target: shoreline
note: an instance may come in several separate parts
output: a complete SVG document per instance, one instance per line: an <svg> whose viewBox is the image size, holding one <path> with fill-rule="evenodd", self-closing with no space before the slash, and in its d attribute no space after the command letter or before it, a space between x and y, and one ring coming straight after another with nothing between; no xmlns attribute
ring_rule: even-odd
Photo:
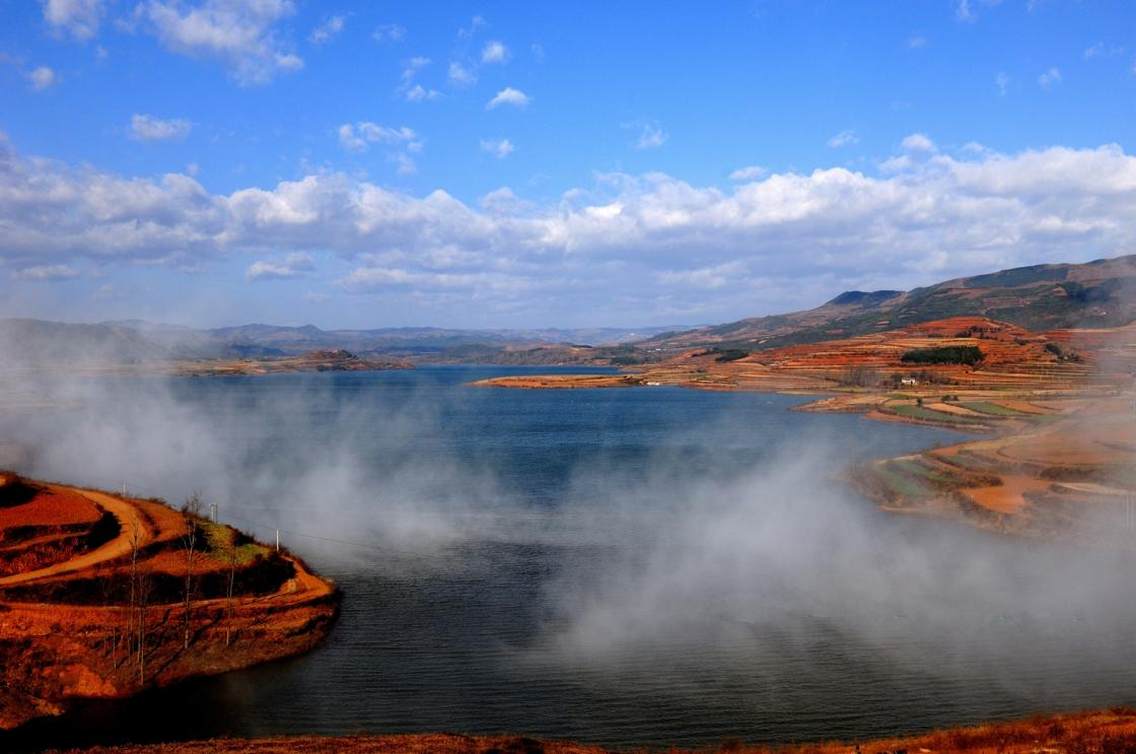
<svg viewBox="0 0 1136 754"><path fill-rule="evenodd" d="M86 488L33 481L7 474L0 491L16 482L36 491L30 501L1 507L9 528L26 539L23 560L41 565L0 575L0 740L33 720L60 716L81 699L124 699L140 692L303 654L323 642L339 614L340 593L333 583L317 576L300 558L286 551L277 552L235 529L176 511L162 502L129 498ZM69 545L82 523L57 523L71 513L78 520L92 508L98 517L98 533L82 534L91 545ZM177 591L185 579L188 561L193 587L188 607ZM182 550L190 532L198 544ZM12 520L30 505L25 521ZM34 514L48 520L36 524Z"/></svg>
<svg viewBox="0 0 1136 754"><path fill-rule="evenodd" d="M1019 754L1043 752L1127 752L1136 749L1136 708L1115 707L1108 709L1048 715L869 739L845 741L819 740L811 743L749 744L734 740L696 749L672 747L666 750L674 754L716 751L743 754L848 754L852 752L904 752L974 754ZM650 751L647 747L617 748L558 740L541 740L513 734L471 736L448 733L273 737L253 739L227 738L156 744L111 746L62 750L67 754L260 754L503 754L624 754Z"/></svg>

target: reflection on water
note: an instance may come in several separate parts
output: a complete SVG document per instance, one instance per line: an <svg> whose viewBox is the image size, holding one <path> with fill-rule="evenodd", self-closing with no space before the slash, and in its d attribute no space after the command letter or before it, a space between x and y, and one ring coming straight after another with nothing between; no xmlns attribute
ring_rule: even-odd
<svg viewBox="0 0 1136 754"><path fill-rule="evenodd" d="M660 389L544 392L481 390L463 387L467 380L504 370L450 368L393 373L179 381L155 408L131 385L112 388L75 414L8 418L4 431L49 441L66 427L99 426L148 422L189 427L175 446L167 438L142 471L123 458L79 461L73 450L39 454L35 471L62 479L85 474L107 484L128 473L137 488L173 499L202 486L233 520L293 531L292 546L340 584L345 595L341 620L327 643L308 656L147 694L124 702L85 705L67 718L33 725L5 745L160 739L222 735L435 731L510 731L615 744L707 744L727 738L774 741L871 735L1057 709L1136 702L1134 615L1129 561L1004 540L945 525L878 515L842 488L835 463L796 463L821 444L841 458L892 454L958 438L947 432L788 411L795 398ZM115 452L147 453L124 439ZM115 403L128 393L141 414ZM335 538L352 544L329 544L302 534Z"/></svg>

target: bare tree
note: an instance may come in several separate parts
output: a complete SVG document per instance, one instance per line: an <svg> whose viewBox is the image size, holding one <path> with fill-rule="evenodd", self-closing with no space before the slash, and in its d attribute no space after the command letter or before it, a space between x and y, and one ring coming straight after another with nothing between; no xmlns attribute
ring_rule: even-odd
<svg viewBox="0 0 1136 754"><path fill-rule="evenodd" d="M139 686L145 686L145 668L147 632L147 611L151 585L149 575L139 570L138 575L138 615L137 619L138 641L138 657Z"/></svg>
<svg viewBox="0 0 1136 754"><path fill-rule="evenodd" d="M141 620L143 608L140 607L139 595L141 591L139 581L138 558L141 541L141 533L138 528L134 528L130 534L131 557L129 585L129 604L127 634L127 656L130 651L130 643L135 635L135 622L137 617L139 625L137 634L138 640L139 666L143 664L142 658L144 631ZM144 676L143 671L140 670L140 683Z"/></svg>
<svg viewBox="0 0 1136 754"><path fill-rule="evenodd" d="M238 537L235 531L230 530L226 555L229 568L227 588L226 617L226 646L230 646L234 606L234 592L236 569L238 559L237 542Z"/></svg>
<svg viewBox="0 0 1136 754"><path fill-rule="evenodd" d="M181 539L183 548L186 554L186 562L184 596L184 650L189 648L191 634L191 611L192 591L193 559L199 534L201 512L203 507L200 493L193 492L187 499L182 508L186 525L186 530Z"/></svg>

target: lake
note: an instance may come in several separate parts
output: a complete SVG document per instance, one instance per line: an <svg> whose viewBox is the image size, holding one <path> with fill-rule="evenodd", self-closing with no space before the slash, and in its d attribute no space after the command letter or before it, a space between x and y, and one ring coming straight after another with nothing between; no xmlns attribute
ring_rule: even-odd
<svg viewBox="0 0 1136 754"><path fill-rule="evenodd" d="M91 704L7 738L9 748L202 737L445 731L472 733L504 731L617 745L708 745L728 739L779 741L871 736L1034 713L1136 702L1136 581L1131 558L1036 542L1009 541L944 522L882 514L852 491L842 476L849 463L966 439L950 431L791 411L801 397L701 392L674 388L538 391L472 388L469 380L553 369L438 367L408 371L179 379L121 378L43 386L59 403L58 409L0 413L0 438L17 437L36 448L25 473L179 501L194 490L219 506L220 518L270 540L275 534L344 590L342 617L326 643L308 656L109 703Z"/></svg>

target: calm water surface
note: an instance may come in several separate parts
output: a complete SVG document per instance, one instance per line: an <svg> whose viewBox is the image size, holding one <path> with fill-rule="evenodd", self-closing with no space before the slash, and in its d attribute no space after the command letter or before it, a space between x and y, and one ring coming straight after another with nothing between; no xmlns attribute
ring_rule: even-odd
<svg viewBox="0 0 1136 754"><path fill-rule="evenodd" d="M512 731L613 744L712 744L728 738L769 741L872 735L1051 710L1136 702L1132 563L1035 544L1013 543L946 525L882 516L845 488L839 469L848 460L892 455L961 439L957 433L789 411L799 399L775 395L706 393L667 388L564 391L510 391L467 388L470 379L526 370L488 367L254 378L110 381L94 395L81 391L60 411L4 416L0 429L42 444L27 471L178 499L196 488L221 506L221 517L271 538L273 531L344 589L342 617L326 644L307 656L149 694L122 703L90 705L65 718L32 726L0 747L201 737L442 731Z"/></svg>

